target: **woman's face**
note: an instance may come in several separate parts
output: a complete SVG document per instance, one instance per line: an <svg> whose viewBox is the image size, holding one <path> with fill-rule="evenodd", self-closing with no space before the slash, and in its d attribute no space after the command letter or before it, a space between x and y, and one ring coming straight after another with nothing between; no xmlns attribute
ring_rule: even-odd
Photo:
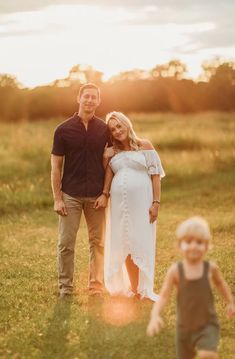
<svg viewBox="0 0 235 359"><path fill-rule="evenodd" d="M123 142L127 140L128 138L128 131L127 127L120 122L114 119L111 119L108 123L108 125L110 132L114 139L120 142Z"/></svg>

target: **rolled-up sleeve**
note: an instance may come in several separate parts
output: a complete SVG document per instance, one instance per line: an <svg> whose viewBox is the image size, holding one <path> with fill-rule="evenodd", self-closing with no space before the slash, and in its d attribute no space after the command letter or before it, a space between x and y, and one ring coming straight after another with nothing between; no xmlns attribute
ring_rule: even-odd
<svg viewBox="0 0 235 359"><path fill-rule="evenodd" d="M61 132L59 128L58 127L55 131L53 141L52 149L51 153L58 156L62 156L65 155L65 145L63 137Z"/></svg>

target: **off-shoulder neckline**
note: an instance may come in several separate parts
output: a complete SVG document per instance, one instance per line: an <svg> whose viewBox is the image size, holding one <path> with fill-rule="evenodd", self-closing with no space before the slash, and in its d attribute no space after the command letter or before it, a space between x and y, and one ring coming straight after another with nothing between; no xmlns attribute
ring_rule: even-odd
<svg viewBox="0 0 235 359"><path fill-rule="evenodd" d="M154 152L152 151L156 152L156 150L154 149L148 149L144 150L136 150L138 151L132 150L126 150L115 153L117 154L122 153L126 152L124 153L129 152L127 153L132 152L136 153L141 152Z"/></svg>
<svg viewBox="0 0 235 359"><path fill-rule="evenodd" d="M148 153L152 153L157 151L155 149L151 150L153 149L149 150L141 150L135 151L131 150L121 151L117 153L112 157L110 161L111 161L117 156L121 154L136 153L143 153L143 154L147 152Z"/></svg>

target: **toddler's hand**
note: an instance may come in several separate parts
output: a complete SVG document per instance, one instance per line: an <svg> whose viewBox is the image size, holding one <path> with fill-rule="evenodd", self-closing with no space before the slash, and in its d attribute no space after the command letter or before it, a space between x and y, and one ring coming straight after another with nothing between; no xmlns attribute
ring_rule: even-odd
<svg viewBox="0 0 235 359"><path fill-rule="evenodd" d="M151 319L148 325L147 330L147 335L151 337L152 337L156 334L158 334L160 330L164 327L164 323L161 317L159 316L152 318Z"/></svg>
<svg viewBox="0 0 235 359"><path fill-rule="evenodd" d="M226 309L227 314L227 318L229 319L233 319L232 318L235 314L235 305L232 303L231 303L227 305L227 311Z"/></svg>

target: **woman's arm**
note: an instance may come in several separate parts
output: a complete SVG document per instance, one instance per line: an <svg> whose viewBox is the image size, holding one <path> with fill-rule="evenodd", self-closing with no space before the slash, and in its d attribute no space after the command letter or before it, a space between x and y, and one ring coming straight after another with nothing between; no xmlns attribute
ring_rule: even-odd
<svg viewBox="0 0 235 359"><path fill-rule="evenodd" d="M106 169L105 176L103 191L103 193L107 193L108 196L110 191L110 190L113 177L114 177L114 174L109 164Z"/></svg>
<svg viewBox="0 0 235 359"><path fill-rule="evenodd" d="M115 152L113 146L112 147L108 147L108 143L106 143L106 145L104 149L103 158L103 166L106 171L106 168L110 160L115 154Z"/></svg>
<svg viewBox="0 0 235 359"><path fill-rule="evenodd" d="M105 177L103 191L101 195L96 199L94 206L94 208L98 209L98 208L102 207L106 207L107 205L110 189L112 181L114 175L110 166L108 165L105 172Z"/></svg>
<svg viewBox="0 0 235 359"><path fill-rule="evenodd" d="M158 212L160 205L161 188L161 184L160 175L151 175L152 187L153 195L153 199L152 204L149 210L150 219L150 223L152 223L156 220L158 216Z"/></svg>
<svg viewBox="0 0 235 359"><path fill-rule="evenodd" d="M161 188L161 184L160 175L156 175L151 175L152 186L153 198L152 204L149 210L150 223L153 223L157 218L160 205ZM145 150L154 150L154 147L150 141L146 139L142 140L141 141L141 145L144 151Z"/></svg>
<svg viewBox="0 0 235 359"><path fill-rule="evenodd" d="M224 279L218 267L215 263L210 263L211 268L212 272L212 280L215 285L224 298L227 304L227 315L229 319L233 317L235 313L234 299L233 298L232 293L227 283Z"/></svg>

